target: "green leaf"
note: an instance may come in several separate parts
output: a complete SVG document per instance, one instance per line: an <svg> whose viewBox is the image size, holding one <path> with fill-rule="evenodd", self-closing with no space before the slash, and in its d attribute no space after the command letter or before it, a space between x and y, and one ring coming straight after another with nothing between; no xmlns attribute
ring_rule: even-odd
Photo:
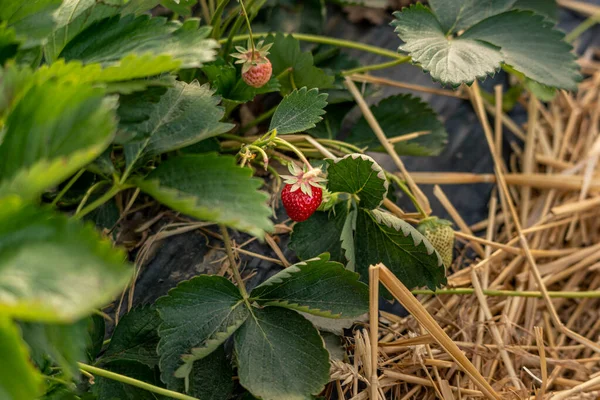
<svg viewBox="0 0 600 400"><path fill-rule="evenodd" d="M402 12L395 12L396 19L393 23L399 36L406 43L398 49L409 54L414 62L430 73L433 79L454 86L464 83L470 84L477 78L482 79L496 71L503 64L509 65L525 75L529 78L547 86L575 90L581 77L574 55L570 52L572 47L563 40L565 34L553 29L553 23L529 11L508 11L485 18L468 29L459 37L447 37L436 15L420 4L416 4Z"/></svg>
<svg viewBox="0 0 600 400"><path fill-rule="evenodd" d="M97 400L141 400L154 399L167 400L168 398L149 393L150 392L122 382L107 378L96 376L95 382L92 386L92 391L95 395ZM154 385L161 386L159 380L154 371L145 365L139 363L128 361L113 362L103 368L107 370Z"/></svg>
<svg viewBox="0 0 600 400"><path fill-rule="evenodd" d="M58 81L48 81L31 87L14 107L7 118L2 142L0 144L0 194L16 193L28 198L34 198L43 191L60 183L100 155L109 145L115 130L115 119L116 97L104 97L104 92L101 88Z"/></svg>
<svg viewBox="0 0 600 400"><path fill-rule="evenodd" d="M189 394L194 397L204 400L226 400L230 399L234 388L233 368L229 359L228 361L223 344L211 353L205 357L194 362L189 381Z"/></svg>
<svg viewBox="0 0 600 400"><path fill-rule="evenodd" d="M6 21L9 27L14 28L17 33L19 39L26 40L23 46L28 48L43 44L46 42L46 36L50 34L55 25L56 21L54 15L55 10L60 6L62 0L43 0L31 1L9 0L0 0L0 21Z"/></svg>
<svg viewBox="0 0 600 400"><path fill-rule="evenodd" d="M300 260L305 260L316 257L320 254L327 252L330 253L332 261L345 262L342 250L340 238L348 212L348 202L341 202L336 204L333 210L327 211L316 211L310 218L305 221L295 224L288 247L294 251Z"/></svg>
<svg viewBox="0 0 600 400"><path fill-rule="evenodd" d="M191 145L208 138L224 133L231 129L232 125L219 122L224 114L223 109L218 106L219 98L214 96L208 85L201 85L196 80L190 84L182 82L176 82L174 87L168 89L158 102L139 96L133 96L133 104L128 104L128 110L135 108L134 122L120 125L121 129L128 131L132 136L144 139L125 146L125 154L128 166L126 174L129 174L136 164L150 157ZM121 120L132 118L120 109ZM138 123L140 114L149 116L145 119Z"/></svg>
<svg viewBox="0 0 600 400"><path fill-rule="evenodd" d="M0 354L2 354L2 362L0 362L0 391L3 399L12 400L21 400L37 398L41 394L42 384L41 376L29 361L29 357L27 349L21 338L16 325L6 315L0 315Z"/></svg>
<svg viewBox="0 0 600 400"><path fill-rule="evenodd" d="M72 322L90 313L93 309L103 306L124 288L131 276L131 270L124 264L125 254L112 247L110 241L101 239L92 226L82 224L65 216L25 204L16 197L11 196L0 199L0 312L20 319L50 322Z"/></svg>
<svg viewBox="0 0 600 400"><path fill-rule="evenodd" d="M427 285L431 290L445 282L445 270L441 258L427 239L408 223L384 211L359 209L357 217L355 238L356 260L357 270L365 282L368 278L368 267L382 262L410 289Z"/></svg>
<svg viewBox="0 0 600 400"><path fill-rule="evenodd" d="M0 22L0 66L4 64L8 59L12 58L16 55L21 42L21 41L17 39L16 33L13 28L7 27L6 22Z"/></svg>
<svg viewBox="0 0 600 400"><path fill-rule="evenodd" d="M346 218L340 235L341 243L341 248L343 249L345 257L347 260L346 268L351 271L356 271L356 255L354 243L354 232L356 229L356 222L357 210L353 207L348 214Z"/></svg>
<svg viewBox="0 0 600 400"><path fill-rule="evenodd" d="M197 0L161 0L160 4L164 7L180 15L187 16L192 16L192 12L191 8L197 4Z"/></svg>
<svg viewBox="0 0 600 400"><path fill-rule="evenodd" d="M150 53L154 55L168 55L181 62L181 68L200 68L204 63L214 60L218 44L215 40L207 38L210 32L210 27L199 28L199 19L189 19L182 23L158 17L151 18L147 15L137 16L129 15L121 18L115 17L102 20L92 24L69 42L59 55L67 61L75 59L83 61L84 64L99 63L104 66L118 64L122 58L133 53L140 55Z"/></svg>
<svg viewBox="0 0 600 400"><path fill-rule="evenodd" d="M430 0L429 3L432 9L439 18L445 34L452 33L467 29L479 22L491 16L510 10L516 0L499 0L491 1L469 0Z"/></svg>
<svg viewBox="0 0 600 400"><path fill-rule="evenodd" d="M318 88L309 90L304 87L299 90L295 90L284 98L278 106L271 120L269 130L277 129L278 134L287 134L301 132L315 127L316 123L322 120L321 115L325 114L324 108L327 104L327 94L319 94Z"/></svg>
<svg viewBox="0 0 600 400"><path fill-rule="evenodd" d="M365 208L372 209L379 207L387 195L389 183L382 168L370 157L364 154L354 153L335 160L327 160L329 166L327 171L328 185L328 189L332 192L343 192L357 195L360 199L360 206Z"/></svg>
<svg viewBox="0 0 600 400"><path fill-rule="evenodd" d="M88 362L95 362L96 358L102 349L104 340L105 332L105 324L104 317L98 314L94 314L87 319L88 324L87 329L89 340L87 348Z"/></svg>
<svg viewBox="0 0 600 400"><path fill-rule="evenodd" d="M252 173L249 169L243 169L236 165L234 156L220 156L210 153L199 155L188 155L170 159L162 163L144 180L136 181L137 185L145 192L164 204L187 215L200 219L226 225L262 238L265 231L272 231L272 223L269 219L271 212L266 203L268 195L258 190L263 181L251 177Z"/></svg>
<svg viewBox="0 0 600 400"><path fill-rule="evenodd" d="M235 330L239 328L248 316L249 312L237 287L224 277L202 275L181 283L166 296L159 299L156 304L158 311L163 322L159 329L160 341L158 345L158 351L160 358L161 378L170 388L176 386L182 382L177 378L189 378L193 362L207 356L223 343Z"/></svg>
<svg viewBox="0 0 600 400"><path fill-rule="evenodd" d="M67 380L74 376L78 376L79 372L77 362L86 361L86 348L88 344L88 337L87 333L88 319L83 319L79 321L71 324L22 323L21 327L24 340L30 347L32 354L32 358L39 366L43 365L45 359L50 360L60 367Z"/></svg>
<svg viewBox="0 0 600 400"><path fill-rule="evenodd" d="M324 108L325 113L321 122L317 123L315 127L305 132L314 137L329 139L336 139L341 130L342 123L352 107L351 103L345 102L341 103L331 104L331 93L328 98L330 102L328 106Z"/></svg>
<svg viewBox="0 0 600 400"><path fill-rule="evenodd" d="M425 131L429 133L410 140L397 142L394 146L399 155L423 156L432 156L439 155L447 143L447 134L443 124L438 118L437 114L430 108L428 104L417 97L409 94L401 94L385 98L377 105L371 107L373 114L390 139L400 137L412 133ZM361 148L368 147L369 151L385 152L385 150L375 135L364 117L362 117L353 128L345 140Z"/></svg>
<svg viewBox="0 0 600 400"><path fill-rule="evenodd" d="M557 4L555 0L517 0L512 9L529 10L544 16L549 19L553 21L557 21L558 9Z"/></svg>
<svg viewBox="0 0 600 400"><path fill-rule="evenodd" d="M332 85L334 78L328 75L322 70L314 66L313 55L309 52L301 52L299 41L291 35L285 36L278 32L274 37L270 36L265 39L265 44L273 43L269 56L273 69L273 75L277 77L285 71L291 68L291 72L285 74L279 79L283 93L290 93L294 88L291 83L290 76L292 77L296 87L319 88L327 88Z"/></svg>
<svg viewBox="0 0 600 400"><path fill-rule="evenodd" d="M266 307L262 309L252 309L252 315L235 334L235 350L237 358L240 384L254 395L264 400L278 400L283 399L296 400L307 399L321 391L329 378L329 355L318 332L309 321L294 311L278 307Z"/></svg>
<svg viewBox="0 0 600 400"><path fill-rule="evenodd" d="M161 320L154 306L135 307L121 319L115 329L108 346L101 358L101 363L108 363L116 361L131 361L140 363L152 368L158 364L159 357L157 351L158 342L159 342L158 330Z"/></svg>
<svg viewBox="0 0 600 400"><path fill-rule="evenodd" d="M324 253L319 256L293 265L281 271L268 279L252 291L250 297L262 305L268 305L288 308L330 318L344 318L355 317L368 311L369 297L368 286L358 281L359 275L347 270L340 263L329 261L329 253Z"/></svg>

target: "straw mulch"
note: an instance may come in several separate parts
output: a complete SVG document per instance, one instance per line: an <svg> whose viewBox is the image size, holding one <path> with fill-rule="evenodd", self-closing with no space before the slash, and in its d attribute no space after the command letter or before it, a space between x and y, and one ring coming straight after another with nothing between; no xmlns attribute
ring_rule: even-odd
<svg viewBox="0 0 600 400"><path fill-rule="evenodd" d="M412 295L400 293L398 298L413 314L403 318L383 312L379 314L377 350L369 341L368 330L359 328L348 345L349 359L333 362L331 391L339 398L434 399L502 398L511 399L600 399L600 182L600 66L590 55L581 61L587 76L576 95L561 91L549 105L527 97L520 99L528 111L528 122L521 127L501 112L501 101L493 106L482 100L477 83L459 93L438 93L469 98L484 128L495 163L495 173L486 175L427 172L409 173L415 184L471 184L479 182L496 182L490 199L488 219L471 226L466 225L445 195L441 186L436 186L434 193L454 219L457 240L477 256L469 261L461 251L448 273L448 285L436 296L424 291L417 296L418 304L408 308ZM507 166L503 160L501 146L503 131L512 133L523 141L514 141ZM372 357L377 361L377 396L371 393ZM471 366L446 351L453 342L470 362ZM440 330L425 323L427 313ZM481 379L491 385L491 394L483 389ZM378 80L374 78L353 76L353 81ZM501 99L501 90L498 86L495 98Z"/></svg>

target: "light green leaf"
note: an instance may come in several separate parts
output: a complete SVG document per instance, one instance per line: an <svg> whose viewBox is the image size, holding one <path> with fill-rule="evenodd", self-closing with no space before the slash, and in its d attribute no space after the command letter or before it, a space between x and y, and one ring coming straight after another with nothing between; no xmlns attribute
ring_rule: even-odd
<svg viewBox="0 0 600 400"><path fill-rule="evenodd" d="M347 270L340 263L329 261L329 253L323 253L318 257L295 264L281 271L268 279L252 291L250 297L260 304L283 307L331 318L344 318L355 317L368 311L369 297L368 286L358 281L359 275Z"/></svg>
<svg viewBox="0 0 600 400"><path fill-rule="evenodd" d="M7 118L2 141L0 145L0 194L16 193L32 199L42 191L60 183L101 154L111 142L115 129L115 119L116 97L105 97L103 89L86 85L52 80L31 87L14 107Z"/></svg>
<svg viewBox="0 0 600 400"><path fill-rule="evenodd" d="M110 241L101 239L92 226L82 224L65 216L25 204L16 197L11 196L0 199L0 312L20 319L50 322L71 322L86 315L96 308L103 306L122 290L130 279L131 271L124 263L125 255L113 247Z"/></svg>
<svg viewBox="0 0 600 400"><path fill-rule="evenodd" d="M503 58L503 62L514 68L529 78L547 86L572 90L577 90L577 83L581 78L575 55L571 53L572 46L564 41L564 34L557 30L553 29L553 23L540 16L528 11L512 11L489 18L474 26L464 33L462 37L491 43L499 48Z"/></svg>
<svg viewBox="0 0 600 400"><path fill-rule="evenodd" d="M251 178L252 172L236 165L234 156L220 156L210 153L199 155L188 155L170 159L162 163L145 179L136 182L141 189L162 203L189 216L226 225L262 238L265 231L272 231L272 223L269 219L271 212L266 203L268 195L258 190L261 185L261 179Z"/></svg>
<svg viewBox="0 0 600 400"><path fill-rule="evenodd" d="M458 37L447 37L437 16L422 4L416 4L401 12L394 13L396 19L393 23L399 36L405 43L398 49L409 54L414 62L430 73L434 80L457 86L462 83L470 84L477 78L482 79L496 71L502 64L506 64L525 74L529 78L547 86L575 90L581 77L570 45L563 41L564 34L553 28L553 23L529 11L508 11L485 18L468 29ZM497 2L499 6L505 2Z"/></svg>
<svg viewBox="0 0 600 400"><path fill-rule="evenodd" d="M470 0L430 0L429 4L436 15L439 17L444 33L452 33L467 29L477 23L491 16L510 10L516 0L496 0L492 1Z"/></svg>
<svg viewBox="0 0 600 400"><path fill-rule="evenodd" d="M61 5L61 0L41 0L33 1L11 0L0 0L0 21L6 21L9 27L14 28L17 33L19 39L25 40L24 47L29 48L39 45L44 44L46 40L46 36L50 34L56 23L53 13Z"/></svg>
<svg viewBox="0 0 600 400"><path fill-rule="evenodd" d="M199 68L206 62L214 60L218 45L215 40L208 38L210 27L199 28L199 20L189 19L182 23L159 17L152 18L147 15L137 16L129 15L121 18L110 18L96 22L71 40L61 52L59 56L67 60L82 60L84 64L99 63L104 66L113 65L118 62L124 57L133 53L141 54L170 55L173 59L181 61L181 68Z"/></svg>
<svg viewBox="0 0 600 400"><path fill-rule="evenodd" d="M447 135L444 125L438 118L437 114L430 108L428 104L417 97L409 94L401 94L385 98L377 105L371 107L372 112L387 136L391 139L417 132L430 132L414 139L398 142L393 146L399 155L423 156L430 156L439 155L447 143ZM368 147L369 151L383 152L385 150L375 135L364 117L362 117L353 128L345 140L361 148Z"/></svg>
<svg viewBox="0 0 600 400"><path fill-rule="evenodd" d="M360 206L369 209L374 209L380 206L380 205L387 196L388 188L389 184L382 168L370 157L364 154L354 153L335 160L327 160L329 166L327 171L328 183L328 189L333 192L343 192L357 195L360 199Z"/></svg>
<svg viewBox="0 0 600 400"><path fill-rule="evenodd" d="M178 386L181 382L178 378L184 378L188 380L194 362L207 356L223 343L234 331L240 327L248 316L249 312L237 287L224 277L202 275L185 282L181 283L166 296L159 299L156 304L158 311L163 322L159 329L160 341L158 345L158 351L160 358L161 377L168 387Z"/></svg>
<svg viewBox="0 0 600 400"><path fill-rule="evenodd" d="M290 69L290 72L282 75L279 79L283 93L290 93L294 88L291 83L291 76L296 87L318 88L329 88L333 83L334 77L328 75L322 70L314 66L313 55L309 52L301 52L299 41L291 35L286 36L281 33L277 33L276 36L270 36L265 39L265 44L273 43L273 47L271 48L269 58L272 64L274 76L279 76L285 71Z"/></svg>
<svg viewBox="0 0 600 400"><path fill-rule="evenodd" d="M16 325L6 315L0 315L0 354L2 354L2 362L0 362L0 391L3 399L10 400L21 400L37 398L41 394L42 384L42 377L29 361L29 355L26 347L20 337L19 331Z"/></svg>
<svg viewBox="0 0 600 400"><path fill-rule="evenodd" d="M131 361L140 363L152 368L158 364L159 357L157 351L157 346L159 341L158 330L161 320L154 306L135 307L121 319L115 329L110 342L106 350L103 354L100 360L103 363L110 363L116 361Z"/></svg>
<svg viewBox="0 0 600 400"><path fill-rule="evenodd" d="M302 400L309 399L320 392L329 379L329 355L318 332L309 321L294 311L278 307L266 307L262 309L252 309L253 314L235 334L235 349L238 365L239 382L254 395L264 400Z"/></svg>
<svg viewBox="0 0 600 400"><path fill-rule="evenodd" d="M322 253L329 252L331 256L332 261L344 262L345 261L342 251L340 238L346 218L348 214L348 202L339 202L331 211L318 211L305 221L295 224L288 247L294 251L300 260L305 260L316 257Z"/></svg>
<svg viewBox="0 0 600 400"><path fill-rule="evenodd" d="M400 46L399 50L407 53L412 57L412 62L420 65L424 71L429 72L434 80L450 85L457 86L464 82L470 84L477 78L482 79L498 70L503 59L498 49L491 44L482 41L465 39L461 37L449 40L436 17L428 8L420 4L417 4L394 14L396 18L392 23L396 31L405 44Z"/></svg>
<svg viewBox="0 0 600 400"><path fill-rule="evenodd" d="M188 146L203 140L223 133L231 129L233 125L219 122L224 114L223 109L217 105L220 99L214 96L208 85L201 85L196 80L190 84L182 82L176 82L174 87L168 89L158 102L136 95L131 102L126 102L129 108L135 107L137 113L144 112L149 118L138 123L136 117L133 124L121 124L120 128L125 130L135 137L144 139L125 146L125 153L128 166L126 176L130 173L135 164L153 156ZM122 120L128 120L129 116L120 109L119 113Z"/></svg>
<svg viewBox="0 0 600 400"><path fill-rule="evenodd" d="M384 211L359 209L357 217L355 238L356 260L356 268L365 282L368 278L368 267L382 262L410 289L427 285L431 290L445 282L445 270L441 258L427 239L408 223Z"/></svg>
<svg viewBox="0 0 600 400"><path fill-rule="evenodd" d="M187 16L191 16L192 12L191 8L197 4L197 0L161 0L160 2L162 6L180 15Z"/></svg>
<svg viewBox="0 0 600 400"><path fill-rule="evenodd" d="M284 98L278 106L271 120L269 130L277 129L278 134L287 134L301 132L315 127L316 123L322 120L321 115L325 114L324 108L327 104L327 94L319 94L318 88L309 90L304 87L299 90L295 90Z"/></svg>
<svg viewBox="0 0 600 400"><path fill-rule="evenodd" d="M341 234L340 235L341 243L341 247L347 260L346 268L351 271L356 271L356 255L354 243L354 232L356 228L356 220L357 212L356 208L352 208L345 219Z"/></svg>
<svg viewBox="0 0 600 400"><path fill-rule="evenodd" d="M21 324L23 337L31 350L32 358L40 366L44 365L45 360L50 360L60 367L67 380L79 375L79 370L77 366L77 362L86 361L87 333L88 319L83 319L79 321L71 324L59 324L25 323Z"/></svg>

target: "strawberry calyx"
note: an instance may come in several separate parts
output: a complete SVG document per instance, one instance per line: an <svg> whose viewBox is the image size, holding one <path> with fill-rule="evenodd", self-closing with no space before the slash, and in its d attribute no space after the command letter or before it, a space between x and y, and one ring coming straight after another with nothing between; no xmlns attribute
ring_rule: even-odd
<svg viewBox="0 0 600 400"><path fill-rule="evenodd" d="M311 197L313 196L312 187L319 188L323 190L326 189L324 184L327 180L321 176L323 172L320 168L310 168L306 166L302 169L292 162L288 164L288 169L292 175L281 175L285 183L291 185L290 192L294 192L300 190L305 194Z"/></svg>
<svg viewBox="0 0 600 400"><path fill-rule="evenodd" d="M269 50L274 43L264 44L264 41L260 41L256 46L252 46L250 39L246 48L242 46L236 46L237 53L231 53L231 57L236 58L235 64L243 64L242 69L242 73L248 72L251 68L259 65L268 63L267 55L269 54Z"/></svg>

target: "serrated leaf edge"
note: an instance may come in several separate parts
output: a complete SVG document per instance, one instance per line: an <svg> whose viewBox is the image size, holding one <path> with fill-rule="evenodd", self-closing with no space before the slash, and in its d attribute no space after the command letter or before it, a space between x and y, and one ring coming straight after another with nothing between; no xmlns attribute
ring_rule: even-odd
<svg viewBox="0 0 600 400"><path fill-rule="evenodd" d="M333 162L336 164L345 159L350 158L354 160L358 158L371 163L371 169L376 172L376 176L383 181L385 192L382 196L382 198L377 207L379 207L387 197L389 188L389 183L385 175L385 171L381 167L373 158L364 154L358 153L353 153L340 158L333 159Z"/></svg>

